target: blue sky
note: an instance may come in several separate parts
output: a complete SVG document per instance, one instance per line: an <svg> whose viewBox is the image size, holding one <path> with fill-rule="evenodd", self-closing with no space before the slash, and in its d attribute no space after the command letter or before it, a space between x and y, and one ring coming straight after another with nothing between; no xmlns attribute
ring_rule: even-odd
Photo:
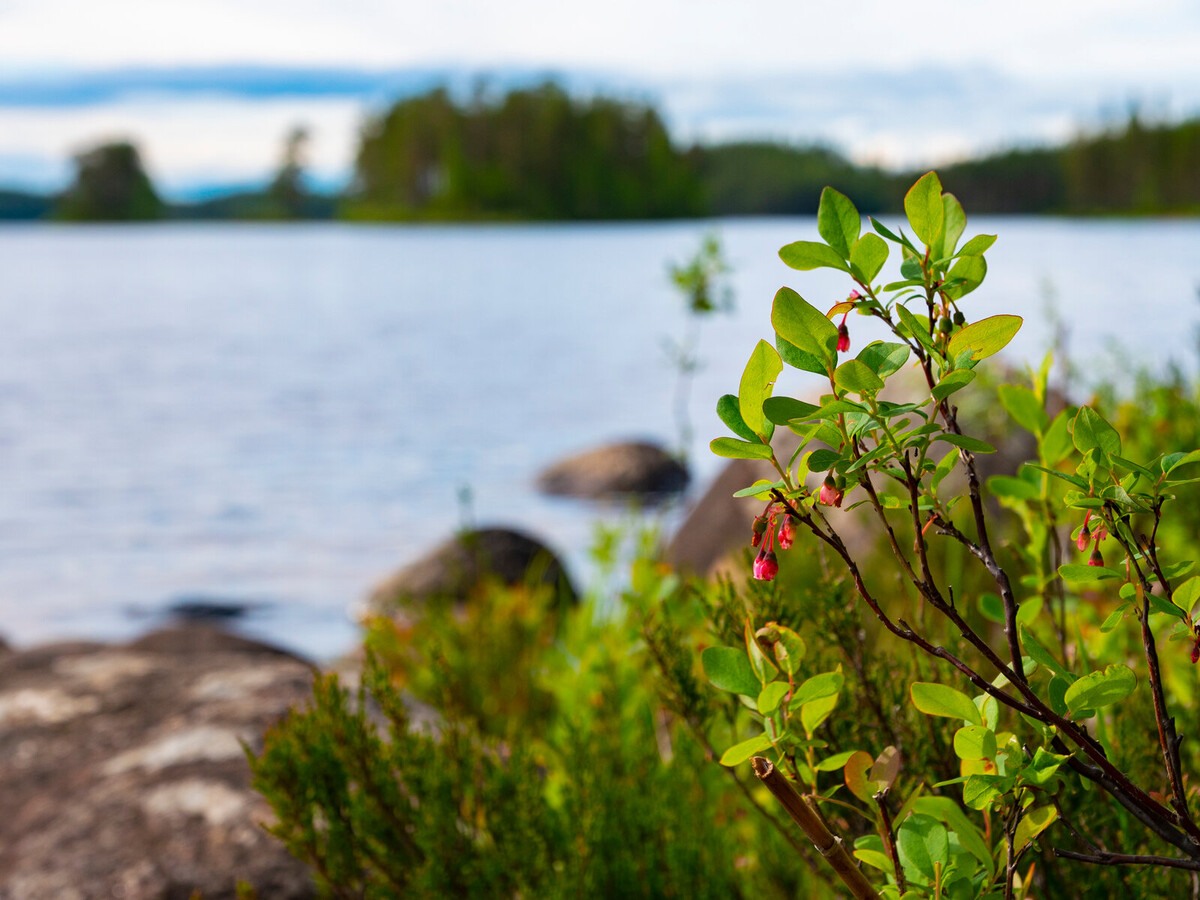
<svg viewBox="0 0 1200 900"><path fill-rule="evenodd" d="M382 0L107 0L0 0L0 183L54 189L70 175L70 155L93 141L117 137L136 138L157 182L178 197L206 184L259 182L275 167L283 136L293 124L306 124L312 133L311 166L322 183L346 179L363 118L391 98L445 80L464 87L482 72L498 84L523 83L554 73L578 91L602 91L658 103L679 139L773 138L833 143L856 159L896 166L935 163L1006 145L1057 140L1119 118L1136 102L1154 118L1200 114L1200 5L1188 0L1011 0L1003 5L978 0L929 0L914 4L860 0L849 14L841 4L772 0L617 0L588 6L541 0L397 2Z"/></svg>

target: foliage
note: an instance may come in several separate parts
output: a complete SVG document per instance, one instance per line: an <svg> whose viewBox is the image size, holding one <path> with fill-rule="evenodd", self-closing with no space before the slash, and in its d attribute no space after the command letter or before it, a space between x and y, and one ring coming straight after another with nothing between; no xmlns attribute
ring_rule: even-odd
<svg viewBox="0 0 1200 900"><path fill-rule="evenodd" d="M373 626L360 690L351 694L332 675L318 678L310 708L293 713L267 735L263 754L251 759L256 785L273 805L278 821L273 830L297 857L309 862L325 895L336 897L791 897L812 883L784 837L763 819L746 815L747 802L728 773L706 763L706 748L661 711L647 680L634 620L599 622L587 605L557 617L545 614L548 597L497 588L479 609L445 617L407 635L383 619ZM520 632L554 636L519 648Z"/></svg>
<svg viewBox="0 0 1200 900"><path fill-rule="evenodd" d="M893 638L952 668L912 680L908 698L919 713L954 723L954 735L941 738L960 760L958 777L933 776L908 787L897 811L886 803L898 775L896 746L880 747L863 733L831 755L817 733L839 706L839 672L799 666L810 640L762 609L746 618L742 633L701 655L708 679L752 709L760 729L727 743L722 762L734 766L757 754L770 754L816 804L847 804L818 780L819 771L842 769L845 784L876 832L855 840L856 857L881 871L880 895L924 897L1010 896L1029 887L1034 868L1024 858L1041 842L1060 860L1147 867L1146 882L1168 877L1172 868L1200 870L1200 830L1192 816L1197 791L1185 782L1180 740L1171 711L1194 703L1183 653L1160 660L1158 646L1168 631L1200 658L1199 581L1189 557L1195 534L1172 547L1169 510L1195 480L1200 453L1127 443L1095 406L1058 408L1048 384L1049 361L1024 384L1001 385L996 397L1015 427L1032 435L1034 458L1016 474L982 479L976 457L995 449L963 428L958 395L976 382L980 362L1002 350L1020 327L1020 318L1002 314L967 320L968 296L983 283L992 235L963 239L967 219L957 199L929 172L903 198L911 238L872 221L872 234L847 196L826 188L816 220L821 242L799 241L780 249L782 260L799 271L825 267L846 272L856 289L823 313L787 287L779 290L771 313L775 346L761 340L750 357L737 394L722 398L717 410L735 436L712 441L719 456L769 460L777 474L737 493L767 503L755 527L755 577L770 582L777 572L775 541L785 550L805 535L826 563L825 577L853 592ZM851 509L872 518L892 556L892 566L864 565L844 536ZM831 391L814 403L772 395L783 364L823 376ZM850 311L878 319L896 342L874 342L848 360ZM924 383L884 400L884 386L913 359ZM777 426L794 431L800 448L783 462L771 444ZM989 501L1002 503L1018 524L1003 543ZM876 281L892 249L901 257L899 281ZM1002 626L1001 651L992 642L988 620ZM918 602L916 607L896 596L897 585ZM1072 563L1068 541L1085 555Z"/></svg>
<svg viewBox="0 0 1200 900"><path fill-rule="evenodd" d="M419 219L519 218L526 219L605 219L680 217L700 212L698 184L688 160L674 149L659 115L649 106L598 97L583 102L549 82L535 89L515 90L493 101L480 92L466 106L457 105L443 88L399 102L366 125L357 158L357 180L348 213L352 218Z"/></svg>
<svg viewBox="0 0 1200 900"><path fill-rule="evenodd" d="M73 183L60 199L55 210L55 218L76 221L130 221L156 219L163 215L163 205L143 168L137 148L129 142L107 143L87 150L75 156L76 174Z"/></svg>

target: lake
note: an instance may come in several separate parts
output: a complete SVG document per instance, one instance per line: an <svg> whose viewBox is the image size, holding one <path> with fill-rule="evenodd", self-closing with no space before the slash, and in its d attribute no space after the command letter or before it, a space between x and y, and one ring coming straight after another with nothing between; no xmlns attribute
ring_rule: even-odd
<svg viewBox="0 0 1200 900"><path fill-rule="evenodd" d="M16 645L63 637L118 638L146 631L172 602L201 599L252 604L244 629L320 659L349 649L356 634L350 611L374 583L445 538L464 520L524 527L563 553L578 581L585 581L595 520L619 521L623 513L538 496L531 487L538 470L565 454L624 437L674 441L673 376L663 344L686 327L681 303L666 279L666 264L690 257L705 232L717 230L733 267L736 313L706 322L699 347L705 363L692 388L693 457L700 485L719 467L705 445L724 430L712 412L717 395L734 391L751 347L768 332L771 297L785 283L822 308L846 296L850 284L835 272L792 272L775 255L782 243L816 238L815 220L798 218L652 224L404 227L331 225L3 226L0 243L0 634ZM1106 349L1115 341L1136 363L1195 362L1200 221L973 220L966 233L999 233L984 286L963 303L970 318L1012 311L1027 321L1007 353L1011 362L1040 359L1052 335L1048 298L1068 331L1070 351L1087 379L1127 371ZM803 393L813 385L796 372L781 381L780 392ZM855 348L880 335L851 318ZM462 487L471 489L469 510L458 502Z"/></svg>

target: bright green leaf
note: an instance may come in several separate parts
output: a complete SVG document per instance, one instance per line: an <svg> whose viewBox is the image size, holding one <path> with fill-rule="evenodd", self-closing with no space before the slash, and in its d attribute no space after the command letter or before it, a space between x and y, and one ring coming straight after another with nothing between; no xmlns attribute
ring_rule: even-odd
<svg viewBox="0 0 1200 900"><path fill-rule="evenodd" d="M1022 318L1014 315L995 315L966 325L953 334L947 349L947 355L952 359L970 350L975 361L989 357L1000 351L1010 342L1022 325Z"/></svg>
<svg viewBox="0 0 1200 900"><path fill-rule="evenodd" d="M1097 448L1108 454L1119 455L1121 451L1121 440L1117 432L1105 419L1088 406L1080 407L1074 421L1073 440L1076 447L1082 454Z"/></svg>
<svg viewBox="0 0 1200 900"><path fill-rule="evenodd" d="M760 693L762 686L751 666L744 650L720 646L705 648L701 655L702 666L710 682L720 690L755 697Z"/></svg>
<svg viewBox="0 0 1200 900"><path fill-rule="evenodd" d="M867 366L881 378L885 379L901 369L907 361L910 354L909 346L899 343L888 343L877 341L866 346L857 354L856 358Z"/></svg>
<svg viewBox="0 0 1200 900"><path fill-rule="evenodd" d="M732 438L725 437L715 439L710 442L710 449L714 454L725 458L740 459L770 459L773 454L770 446L763 443L752 443Z"/></svg>
<svg viewBox="0 0 1200 900"><path fill-rule="evenodd" d="M778 335L799 349L824 362L831 363L836 357L837 327L822 313L789 288L781 288L775 296L772 309L771 322Z"/></svg>
<svg viewBox="0 0 1200 900"><path fill-rule="evenodd" d="M1043 407L1032 390L1021 385L1006 384L999 386L998 393L1001 404L1009 414L1022 428L1035 434L1042 434L1049 425L1049 418Z"/></svg>
<svg viewBox="0 0 1200 900"><path fill-rule="evenodd" d="M942 441L973 453L992 453L996 452L995 448L988 443L968 436L949 433L944 433L936 436L933 440Z"/></svg>
<svg viewBox="0 0 1200 900"><path fill-rule="evenodd" d="M985 279L987 272L987 263L983 256L963 256L959 257L957 261L947 274L945 292L952 300L958 300L975 290Z"/></svg>
<svg viewBox="0 0 1200 900"><path fill-rule="evenodd" d="M780 625L774 625L779 638L774 645L774 652L780 668L790 676L794 675L797 671L806 654L806 645L801 636L791 629Z"/></svg>
<svg viewBox="0 0 1200 900"><path fill-rule="evenodd" d="M858 240L861 229L861 217L852 201L843 194L828 186L823 189L820 198L817 219L817 230L822 238L845 259L851 257L851 249Z"/></svg>
<svg viewBox="0 0 1200 900"><path fill-rule="evenodd" d="M973 724L982 725L982 720L978 708L968 696L953 688L945 685L934 683L915 682L911 685L910 693L913 704L921 712L931 715L965 720Z"/></svg>
<svg viewBox="0 0 1200 900"><path fill-rule="evenodd" d="M839 671L833 671L819 674L807 679L795 692L788 708L794 712L806 703L816 700L837 695L843 687L844 681L843 673Z"/></svg>
<svg viewBox="0 0 1200 900"><path fill-rule="evenodd" d="M902 865L913 868L930 880L935 877L935 862L944 867L949 860L949 846L948 835L944 826L934 818L922 814L914 813L903 822L898 830L896 838L898 854Z"/></svg>
<svg viewBox="0 0 1200 900"><path fill-rule="evenodd" d="M956 754L959 758L965 760L994 759L997 749L995 734L991 729L980 725L969 725L961 728L956 732L953 741L953 747Z"/></svg>
<svg viewBox="0 0 1200 900"><path fill-rule="evenodd" d="M735 766L745 761L751 757L768 749L772 746L770 738L764 733L756 737L742 742L731 747L724 752L720 760L720 764L729 767Z"/></svg>
<svg viewBox="0 0 1200 900"><path fill-rule="evenodd" d="M775 382L782 369L782 363L778 352L765 341L760 340L755 347L745 368L740 383L738 395L739 409L743 422L756 434L766 440L770 439L773 426L764 416L763 403L771 394Z"/></svg>
<svg viewBox="0 0 1200 900"><path fill-rule="evenodd" d="M838 694L804 703L801 708L801 722L806 733L811 734L824 722L836 707L838 700Z"/></svg>
<svg viewBox="0 0 1200 900"><path fill-rule="evenodd" d="M1013 851L1018 852L1027 844L1041 833L1057 818L1058 812L1054 806L1047 805L1027 812L1018 824L1014 837Z"/></svg>
<svg viewBox="0 0 1200 900"><path fill-rule="evenodd" d="M804 271L825 267L838 269L848 273L849 267L837 251L823 243L804 241L798 241L784 246L778 251L782 261L791 268Z"/></svg>
<svg viewBox="0 0 1200 900"><path fill-rule="evenodd" d="M803 420L810 419L819 407L793 398L780 396L767 398L763 405L763 411L766 418L777 425L787 425L793 420Z"/></svg>
<svg viewBox="0 0 1200 900"><path fill-rule="evenodd" d="M872 396L884 387L884 382L864 363L856 359L852 359L844 362L836 368L834 375L836 384L845 390L865 396Z"/></svg>
<svg viewBox="0 0 1200 900"><path fill-rule="evenodd" d="M855 242L851 248L850 259L852 266L857 269L864 282L870 284L881 270L889 255L889 249L884 241L878 236L869 233L864 235Z"/></svg>
<svg viewBox="0 0 1200 900"><path fill-rule="evenodd" d="M942 400L959 390L965 387L975 378L977 373L973 370L959 369L948 373L932 388L932 396L937 400Z"/></svg>
<svg viewBox="0 0 1200 900"><path fill-rule="evenodd" d="M777 681L766 685L758 695L756 703L757 710L761 715L770 716L778 709L782 700L789 690L789 683L781 681Z"/></svg>
<svg viewBox="0 0 1200 900"><path fill-rule="evenodd" d="M857 751L845 751L826 758L815 765L815 769L822 772L835 771L842 768Z"/></svg>
<svg viewBox="0 0 1200 900"><path fill-rule="evenodd" d="M942 198L942 186L935 172L929 172L915 183L904 198L904 210L914 233L926 246L933 246L943 229L944 219L944 208Z"/></svg>
<svg viewBox="0 0 1200 900"><path fill-rule="evenodd" d="M943 236L939 246L935 249L935 253L939 258L952 255L965 228L967 221L966 215L961 204L953 194L946 193L942 195L944 217Z"/></svg>
<svg viewBox="0 0 1200 900"><path fill-rule="evenodd" d="M1131 694L1136 687L1137 681L1134 673L1129 667L1119 664L1110 664L1102 671L1091 672L1074 682L1066 691L1064 699L1069 710L1073 713L1086 709L1096 709L1118 702Z"/></svg>
<svg viewBox="0 0 1200 900"><path fill-rule="evenodd" d="M1124 578L1123 573L1105 566L1094 566L1086 564L1066 564L1058 566L1058 574L1066 581L1074 583L1101 580L1108 578Z"/></svg>

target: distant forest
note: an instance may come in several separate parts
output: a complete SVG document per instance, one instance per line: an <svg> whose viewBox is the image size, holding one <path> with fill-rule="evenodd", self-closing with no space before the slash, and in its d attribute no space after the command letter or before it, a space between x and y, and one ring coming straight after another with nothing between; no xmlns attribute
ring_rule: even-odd
<svg viewBox="0 0 1200 900"><path fill-rule="evenodd" d="M68 189L56 197L0 190L0 218L80 221L178 219L347 219L365 221L597 220L815 214L822 186L834 183L863 210L894 213L897 199L920 172L895 172L855 165L832 148L756 141L678 148L654 107L601 97L580 100L552 83L495 97L480 95L458 103L443 89L399 101L363 127L352 182L342 195L317 194L307 189L302 167L307 135L299 128L286 137L277 175L264 190L234 194L197 204L166 204L142 168L136 147L127 143L99 145L76 157L76 178ZM939 168L942 182L966 207L977 212L1075 215L1200 214L1200 117L1176 124L1147 124L1134 114L1120 127L1079 137L1062 146L1014 149Z"/></svg>

